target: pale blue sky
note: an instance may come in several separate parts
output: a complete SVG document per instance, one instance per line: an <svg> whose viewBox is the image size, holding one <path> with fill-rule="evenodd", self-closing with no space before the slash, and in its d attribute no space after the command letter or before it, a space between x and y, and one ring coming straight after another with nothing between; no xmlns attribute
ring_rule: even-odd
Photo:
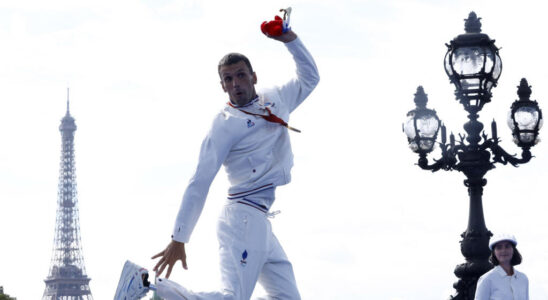
<svg viewBox="0 0 548 300"><path fill-rule="evenodd" d="M226 101L216 74L217 61L227 52L238 51L250 56L262 87L282 83L293 74L293 62L282 45L261 35L258 25L289 5L293 6L292 25L316 59L322 79L318 87L290 120L303 134L291 134L295 159L292 184L278 189L274 208L283 211L271 222L293 264L303 299L437 300L453 294L453 268L464 261L459 248L460 235L467 226L468 198L462 175L456 172L427 173L415 166L418 157L409 150L401 126L407 112L414 107L413 98L417 85L423 85L430 101L451 132L460 133L467 116L457 101L443 69L444 45L464 30L464 20L472 9L482 18L483 28L501 49L503 72L493 99L479 115L486 126L496 118L503 146L511 153L518 153L505 122L520 79L526 76L542 109L548 104L546 40L541 29L548 28L541 1L504 2L491 0L441 1L297 1L293 2L229 1L31 1L0 1L0 213L0 237L3 245L0 256L0 286L19 299L40 299L52 254L60 147L59 123L65 112L67 84L71 89L71 112L76 120L76 161L83 251L94 299L109 299L113 296L123 261L128 258L151 269L149 257L163 249L168 241L182 194L193 171L201 141L213 117ZM524 261L520 268L529 276L532 299L548 299L548 243L546 211L548 148L545 140L531 150L535 156L529 164L520 167L500 166L489 172L483 198L487 226L492 232L511 231L517 236ZM228 185L222 170L212 186L206 206L188 247L189 270L176 269L172 278L196 290L212 289L218 286L215 222Z"/></svg>

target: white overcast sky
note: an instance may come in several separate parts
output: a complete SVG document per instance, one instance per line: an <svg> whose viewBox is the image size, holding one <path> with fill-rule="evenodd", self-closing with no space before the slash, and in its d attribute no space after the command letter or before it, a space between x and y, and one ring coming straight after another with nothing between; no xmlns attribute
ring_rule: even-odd
<svg viewBox="0 0 548 300"><path fill-rule="evenodd" d="M464 31L464 20L473 9L482 19L483 29L501 48L503 71L492 100L479 115L486 128L496 118L503 146L511 153L521 153L513 143L505 119L521 78L526 76L541 107L548 113L548 64L546 57L548 20L543 1L447 0L295 1L291 2L166 0L23 1L1 0L0 13L0 283L8 294L23 300L41 298L50 263L54 233L61 138L58 127L66 109L66 88L70 86L71 112L78 126L75 141L77 176L83 252L94 299L112 299L123 263L127 258L152 269L151 256L167 246L182 194L195 166L199 145L215 113L222 108L227 99L219 84L216 69L217 61L229 51L244 52L252 61L262 87L281 84L294 74L294 65L284 46L260 34L259 23L273 17L281 7L293 6L292 26L316 59L322 81L306 102L292 116L291 123L304 132L291 135L295 157L292 183L278 189L274 208L283 212L271 221L294 267L303 299L443 300L453 293L454 267L464 261L459 248L460 235L467 226L468 196L460 172L424 172L415 165L419 157L409 150L401 126L407 112L414 108L413 97L418 85L424 85L430 103L451 132L462 132L466 117L442 68L447 42ZM548 138L532 149L534 159L519 168L499 165L488 174L483 198L487 227L493 232L512 232L517 236L524 261L520 267L530 278L531 299L548 299L548 202ZM177 267L171 278L197 291L218 288L216 217L223 202L228 184L223 169L212 185L206 206L187 248L189 271Z"/></svg>

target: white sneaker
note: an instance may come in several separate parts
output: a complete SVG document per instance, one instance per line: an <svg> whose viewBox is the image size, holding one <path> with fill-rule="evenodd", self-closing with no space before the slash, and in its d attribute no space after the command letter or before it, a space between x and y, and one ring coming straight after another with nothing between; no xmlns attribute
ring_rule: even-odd
<svg viewBox="0 0 548 300"><path fill-rule="evenodd" d="M119 281L114 300L136 300L140 299L146 295L149 290L148 276L148 272L146 269L139 266L129 261L125 262Z"/></svg>

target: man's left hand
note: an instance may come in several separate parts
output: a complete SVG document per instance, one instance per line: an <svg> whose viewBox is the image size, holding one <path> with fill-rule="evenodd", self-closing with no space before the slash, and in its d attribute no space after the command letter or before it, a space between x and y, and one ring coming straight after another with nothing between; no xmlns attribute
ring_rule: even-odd
<svg viewBox="0 0 548 300"><path fill-rule="evenodd" d="M285 43L291 42L297 38L297 36L291 29L279 36L272 36L268 35L266 36L270 38Z"/></svg>
<svg viewBox="0 0 548 300"><path fill-rule="evenodd" d="M187 269L186 256L185 247L184 243L182 243L172 240L170 244L161 252L153 256L152 259L160 257L161 258L155 266L153 270L157 273L156 276L160 276L163 272L166 267L168 267L166 277L168 279L177 260L181 260L184 269Z"/></svg>

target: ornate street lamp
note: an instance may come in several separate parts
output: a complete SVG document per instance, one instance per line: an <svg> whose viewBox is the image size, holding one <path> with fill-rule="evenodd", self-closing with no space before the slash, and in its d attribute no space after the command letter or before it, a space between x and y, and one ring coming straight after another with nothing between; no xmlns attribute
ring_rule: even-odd
<svg viewBox="0 0 548 300"><path fill-rule="evenodd" d="M474 300L477 279L494 266L488 261L490 254L488 246L489 239L492 234L486 227L483 213L482 198L483 187L488 182L483 176L498 163L505 164L509 163L514 166L528 162L532 156L529 150L539 141L538 136L539 130L542 126L542 113L536 101L530 101L531 90L526 80L522 78L518 91L519 99L513 103L508 118L508 124L513 131L514 141L522 150L521 159L509 154L500 146L495 121L491 122L491 138L482 132L484 126L478 119L482 106L491 101L491 89L496 86L502 70L502 63L498 54L498 49L487 35L481 33L481 24L475 13L471 12L465 24L466 33L458 36L449 44L444 64L447 75L456 88L455 95L468 113L468 122L464 124L465 135L460 135L460 141L456 141L452 133L448 144L446 137L446 130L433 110L426 109L427 98L422 87L418 88L415 97L416 109L409 112L403 129L407 136L410 148L419 155L418 165L423 169L435 172L441 169L462 171L466 177L464 184L468 189L470 200L469 216L467 229L462 235L461 252L467 261L457 266L454 273L460 279L453 285L457 292L451 299L460 300ZM427 155L433 149L439 127L441 127L441 158L429 165Z"/></svg>

